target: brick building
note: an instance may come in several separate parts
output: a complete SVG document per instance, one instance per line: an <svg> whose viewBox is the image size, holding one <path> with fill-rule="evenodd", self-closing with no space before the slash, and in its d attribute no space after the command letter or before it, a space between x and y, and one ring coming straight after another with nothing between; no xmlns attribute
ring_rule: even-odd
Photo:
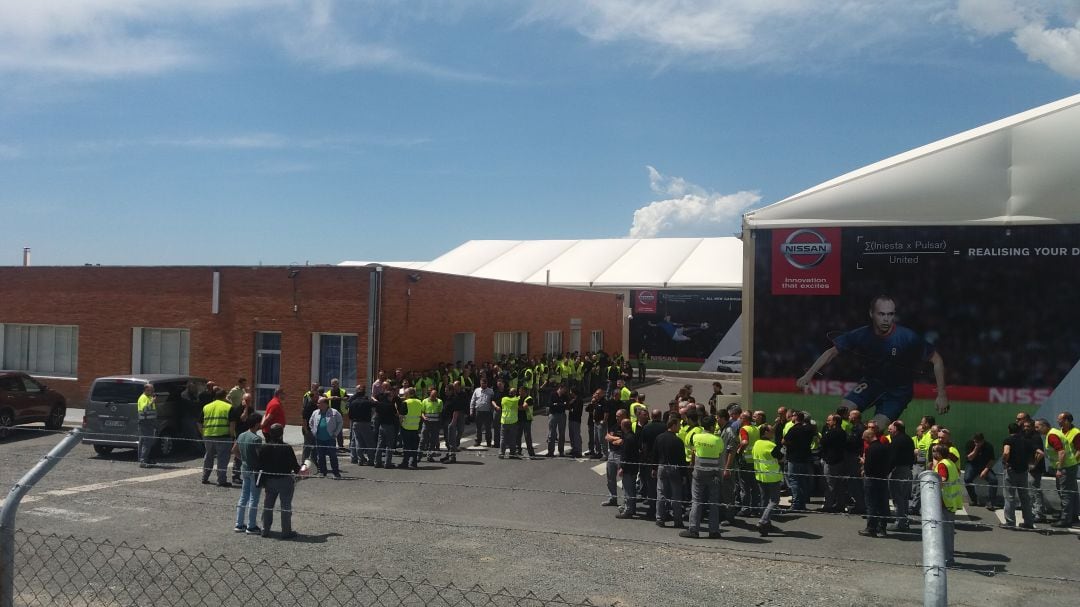
<svg viewBox="0 0 1080 607"><path fill-rule="evenodd" d="M299 411L299 396L312 380L327 384L330 377L340 377L345 387L366 382L380 368L426 369L438 362L462 360L488 361L502 354L603 349L607 338L617 352L623 321L623 296L475 278L373 265L361 267L320 266L280 267L0 267L0 368L27 370L67 396L72 406L82 406L94 377L125 373L176 372L206 377L230 386L241 375L257 387L260 407L278 385L290 390L289 405Z"/></svg>

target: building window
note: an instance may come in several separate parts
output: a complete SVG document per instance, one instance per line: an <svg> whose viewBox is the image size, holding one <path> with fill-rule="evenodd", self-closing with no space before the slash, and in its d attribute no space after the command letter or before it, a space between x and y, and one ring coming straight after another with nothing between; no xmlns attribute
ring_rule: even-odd
<svg viewBox="0 0 1080 607"><path fill-rule="evenodd" d="M168 374L187 375L189 371L190 343L190 331L186 329L162 328L140 328L133 328L133 351L132 360L133 374Z"/></svg>
<svg viewBox="0 0 1080 607"><path fill-rule="evenodd" d="M560 354L563 352L562 347L562 331L545 331L545 354L551 355L554 354Z"/></svg>
<svg viewBox="0 0 1080 607"><path fill-rule="evenodd" d="M468 363L473 361L475 357L475 333L456 333L454 336L454 361L463 361L463 363Z"/></svg>
<svg viewBox="0 0 1080 607"><path fill-rule="evenodd" d="M257 409L261 411L273 396L276 389L280 387L281 332L257 332L256 336L255 351L255 404Z"/></svg>
<svg viewBox="0 0 1080 607"><path fill-rule="evenodd" d="M602 351L604 346L603 331L601 330L592 330L590 333L590 351L595 352Z"/></svg>
<svg viewBox="0 0 1080 607"><path fill-rule="evenodd" d="M66 326L17 324L0 324L0 369L25 371L29 373L57 377L77 377L78 326Z"/></svg>
<svg viewBox="0 0 1080 607"><path fill-rule="evenodd" d="M494 336L494 351L496 358L514 355L527 354L528 350L528 332L496 332Z"/></svg>
<svg viewBox="0 0 1080 607"><path fill-rule="evenodd" d="M313 374L322 387L328 387L332 379L339 379L342 388L347 389L357 385L357 334L337 334L319 333L313 335Z"/></svg>

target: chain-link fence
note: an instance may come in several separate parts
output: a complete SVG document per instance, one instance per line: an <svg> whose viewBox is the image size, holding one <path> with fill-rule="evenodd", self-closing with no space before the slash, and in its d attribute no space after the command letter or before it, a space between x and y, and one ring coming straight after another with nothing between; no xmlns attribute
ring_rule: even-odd
<svg viewBox="0 0 1080 607"><path fill-rule="evenodd" d="M560 596L541 597L530 592L516 593L506 589L488 590L478 585L462 586L371 574L325 570L212 556L101 541L16 530L15 605L28 607L193 606L246 606L287 605L328 607L349 606L526 607L597 607L592 601L568 601Z"/></svg>

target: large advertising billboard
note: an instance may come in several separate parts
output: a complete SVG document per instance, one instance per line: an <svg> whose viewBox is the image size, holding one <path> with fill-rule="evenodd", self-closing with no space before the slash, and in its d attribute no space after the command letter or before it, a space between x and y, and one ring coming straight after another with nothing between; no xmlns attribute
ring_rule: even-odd
<svg viewBox="0 0 1080 607"><path fill-rule="evenodd" d="M985 227L862 227L756 230L752 235L755 241L753 389L755 408L772 410L781 405L808 410L819 420L844 402L864 409L864 419L878 415L903 418L911 429L923 414L933 414L953 431L954 440L962 445L978 430L998 442L1019 409L1033 413L1054 403L1080 395L1080 378L1073 372L1080 358L1080 326L1071 315L1080 303L1080 225L1057 226Z"/></svg>
<svg viewBox="0 0 1080 607"><path fill-rule="evenodd" d="M657 368L705 369L715 371L718 365L726 365L731 372L741 372L741 338L738 320L741 314L742 294L737 291L673 290L631 290L630 349L631 357L637 357L642 350L648 354L651 366Z"/></svg>

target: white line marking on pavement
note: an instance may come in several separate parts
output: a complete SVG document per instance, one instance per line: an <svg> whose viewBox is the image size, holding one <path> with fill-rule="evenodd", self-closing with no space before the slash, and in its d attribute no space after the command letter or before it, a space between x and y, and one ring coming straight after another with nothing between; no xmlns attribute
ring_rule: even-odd
<svg viewBox="0 0 1080 607"><path fill-rule="evenodd" d="M30 510L27 512L34 515L82 523L98 523L109 519L109 516L95 516L87 513L58 508L41 506Z"/></svg>
<svg viewBox="0 0 1080 607"><path fill-rule="evenodd" d="M187 468L146 476L132 477L113 481L47 491L36 495L29 496L23 499L22 503L31 503L53 496L59 497L100 490L126 485L153 482L197 474L202 472L202 468Z"/></svg>
<svg viewBox="0 0 1080 607"><path fill-rule="evenodd" d="M592 467L591 470L597 474L602 476L606 475L606 463L602 463Z"/></svg>

